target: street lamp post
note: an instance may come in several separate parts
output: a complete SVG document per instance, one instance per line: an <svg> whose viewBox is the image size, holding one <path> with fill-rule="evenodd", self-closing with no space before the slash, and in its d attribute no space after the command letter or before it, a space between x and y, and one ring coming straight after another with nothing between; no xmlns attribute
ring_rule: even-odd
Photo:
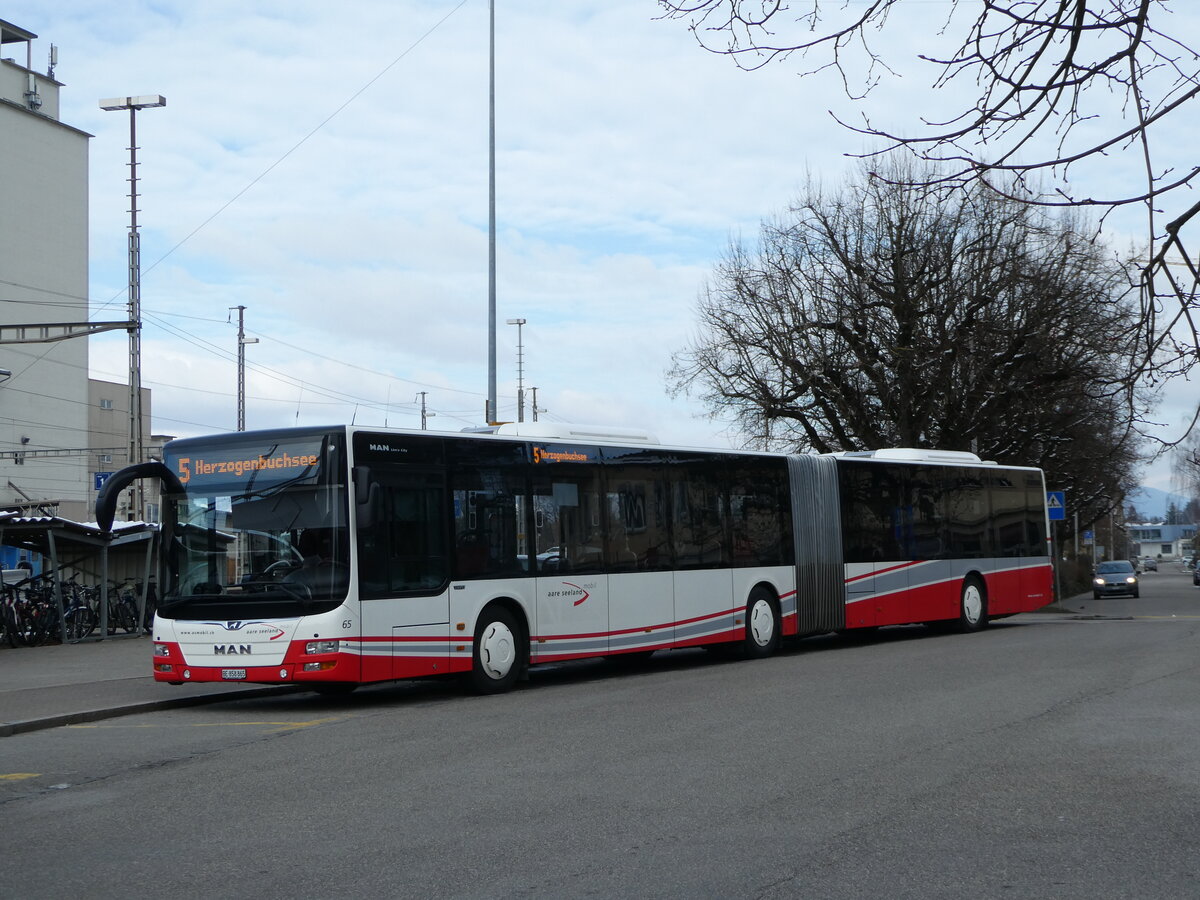
<svg viewBox="0 0 1200 900"><path fill-rule="evenodd" d="M144 438L142 417L140 355L140 236L138 230L136 112L141 109L166 106L166 99L160 95L143 95L106 99L99 101L100 109L108 111L129 110L130 118L130 226L128 242L128 270L129 398L129 461L130 465L142 462ZM140 480L136 480L132 488L130 520L144 519L143 496Z"/></svg>
<svg viewBox="0 0 1200 900"><path fill-rule="evenodd" d="M522 327L528 322L525 318L510 318L505 321L509 325L516 325L518 329L517 360L518 386L518 422L523 423L524 417L523 359Z"/></svg>
<svg viewBox="0 0 1200 900"><path fill-rule="evenodd" d="M495 161L495 21L494 0L490 0L489 5L489 249L488 312L488 395L486 403L486 424L492 424L497 421L496 308L496 280Z"/></svg>

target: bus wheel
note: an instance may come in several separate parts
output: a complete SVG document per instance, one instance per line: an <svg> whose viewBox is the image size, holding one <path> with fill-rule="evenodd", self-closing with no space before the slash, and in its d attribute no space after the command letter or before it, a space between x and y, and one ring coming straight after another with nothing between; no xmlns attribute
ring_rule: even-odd
<svg viewBox="0 0 1200 900"><path fill-rule="evenodd" d="M959 630L963 632L973 632L981 630L987 625L987 600L985 587L976 577L970 577L964 580L960 602Z"/></svg>
<svg viewBox="0 0 1200 900"><path fill-rule="evenodd" d="M518 645L520 631L509 612L501 607L490 607L482 613L476 631L473 654L473 664L469 679L472 690L482 694L498 693L511 689L518 679L521 669L521 656Z"/></svg>
<svg viewBox="0 0 1200 900"><path fill-rule="evenodd" d="M752 591L746 607L745 636L743 647L743 655L747 658L762 658L772 655L777 648L780 640L780 626L778 612L772 596L768 591L760 587Z"/></svg>

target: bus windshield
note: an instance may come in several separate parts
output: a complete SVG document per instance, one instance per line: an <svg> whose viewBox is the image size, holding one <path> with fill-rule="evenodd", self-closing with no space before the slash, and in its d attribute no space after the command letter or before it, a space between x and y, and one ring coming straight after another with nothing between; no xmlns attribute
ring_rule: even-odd
<svg viewBox="0 0 1200 900"><path fill-rule="evenodd" d="M177 474L185 493L164 496L164 545L169 582L158 612L169 618L236 618L302 615L334 608L346 597L349 585L349 562L343 444L340 434L280 432L276 438L257 435L250 441L176 441L167 448L166 465Z"/></svg>

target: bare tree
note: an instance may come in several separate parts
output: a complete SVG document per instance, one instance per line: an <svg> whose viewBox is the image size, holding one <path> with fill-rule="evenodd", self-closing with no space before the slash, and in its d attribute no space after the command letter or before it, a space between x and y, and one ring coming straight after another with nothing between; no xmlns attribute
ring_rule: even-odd
<svg viewBox="0 0 1200 900"><path fill-rule="evenodd" d="M1141 262L1137 353L1141 371L1151 384L1187 371L1200 359L1199 264L1194 240L1186 236L1200 224L1200 204L1194 192L1200 165L1172 168L1159 161L1167 126L1194 120L1200 85L1200 57L1173 20L1172 0L952 0L941 32L957 50L938 57L931 45L916 50L919 58L936 66L935 89L972 79L977 87L974 100L956 113L938 118L904 110L912 119L896 128L865 120L852 129L880 140L884 151L904 146L925 160L938 162L936 183L980 183L1022 202L1098 209L1101 224L1114 209L1140 204L1146 217L1146 250ZM912 5L894 0L865 0L861 3L769 0L660 0L664 18L686 18L701 47L731 56L740 68L752 70L796 55L806 60L806 74L831 67L841 76L848 95L857 101L891 72L881 36L898 19L911 15ZM1141 174L1132 183L1113 178L1111 155L1134 153ZM1078 193L1079 175L1088 169L1106 177L1088 182L1112 193Z"/></svg>
<svg viewBox="0 0 1200 900"><path fill-rule="evenodd" d="M1191 498L1200 499L1200 433L1193 432L1174 449L1172 460L1173 480L1175 488ZM1200 519L1192 519L1193 523Z"/></svg>
<svg viewBox="0 0 1200 900"><path fill-rule="evenodd" d="M734 243L699 300L699 332L676 356L669 378L674 390L700 396L713 416L732 422L756 446L824 452L894 446L971 450L1000 461L1041 465L1057 486L1071 491L1074 506L1102 513L1117 507L1132 486L1146 399L1134 385L1130 349L1136 341L1136 291L1122 267L1066 213L1052 214L979 187L911 189L903 184L931 178L912 167L888 166L882 180L866 172L831 194L813 184L786 217L763 224L757 247Z"/></svg>

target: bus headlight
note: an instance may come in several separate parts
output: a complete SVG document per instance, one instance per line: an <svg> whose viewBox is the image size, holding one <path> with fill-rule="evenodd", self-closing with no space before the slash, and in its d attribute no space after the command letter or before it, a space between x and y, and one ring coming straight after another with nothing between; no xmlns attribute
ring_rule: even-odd
<svg viewBox="0 0 1200 900"><path fill-rule="evenodd" d="M171 654L169 646L167 644L157 643L154 646L154 655L160 657L169 657Z"/></svg>
<svg viewBox="0 0 1200 900"><path fill-rule="evenodd" d="M338 651L339 643L336 639L331 641L311 641L306 644L305 653L310 655L334 653Z"/></svg>

